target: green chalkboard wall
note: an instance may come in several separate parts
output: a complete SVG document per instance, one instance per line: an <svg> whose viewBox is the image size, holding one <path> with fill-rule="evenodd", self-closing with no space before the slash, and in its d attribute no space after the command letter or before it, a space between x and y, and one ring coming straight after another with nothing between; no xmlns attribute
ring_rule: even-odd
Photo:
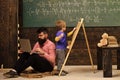
<svg viewBox="0 0 120 80"><path fill-rule="evenodd" d="M23 27L39 27L44 26L48 27L52 27L56 26L54 25L56 20L61 19L66 21L68 27L72 27L76 26L76 25L80 18L84 18L85 27L86 26L93 26L91 27L100 26L120 26L120 0L23 0Z"/></svg>

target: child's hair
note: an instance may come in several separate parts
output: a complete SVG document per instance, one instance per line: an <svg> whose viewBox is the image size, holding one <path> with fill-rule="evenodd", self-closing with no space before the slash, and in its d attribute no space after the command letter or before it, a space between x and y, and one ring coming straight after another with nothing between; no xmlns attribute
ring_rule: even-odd
<svg viewBox="0 0 120 80"><path fill-rule="evenodd" d="M58 29L62 29L62 28L66 27L66 22L62 20L58 20L57 22L56 20L56 26Z"/></svg>

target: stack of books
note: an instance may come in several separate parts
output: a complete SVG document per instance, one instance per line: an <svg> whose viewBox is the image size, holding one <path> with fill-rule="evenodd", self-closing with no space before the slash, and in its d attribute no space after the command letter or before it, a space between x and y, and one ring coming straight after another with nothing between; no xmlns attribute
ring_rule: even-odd
<svg viewBox="0 0 120 80"><path fill-rule="evenodd" d="M118 47L119 46L117 40L115 36L108 36L108 47Z"/></svg>

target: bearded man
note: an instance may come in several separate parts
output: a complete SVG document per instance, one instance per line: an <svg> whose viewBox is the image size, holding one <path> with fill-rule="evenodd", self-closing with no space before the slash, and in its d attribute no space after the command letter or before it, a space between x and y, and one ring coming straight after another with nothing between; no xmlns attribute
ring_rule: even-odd
<svg viewBox="0 0 120 80"><path fill-rule="evenodd" d="M8 78L14 78L20 76L20 73L30 66L36 71L43 72L49 72L47 71L51 72L54 68L55 64L55 57L56 59L55 50L55 46L53 42L48 39L48 32L47 28L43 27L40 27L37 31L38 36L38 40L35 44L31 52L30 53L26 52L22 52L19 59L17 61L13 67L13 69L8 72L4 73L3 75Z"/></svg>

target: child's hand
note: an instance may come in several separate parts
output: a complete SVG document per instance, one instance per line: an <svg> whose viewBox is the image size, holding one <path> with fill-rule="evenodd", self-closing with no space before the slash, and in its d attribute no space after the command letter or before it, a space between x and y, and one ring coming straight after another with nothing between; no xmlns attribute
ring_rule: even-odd
<svg viewBox="0 0 120 80"><path fill-rule="evenodd" d="M61 38L65 35L63 34L64 33L60 34L60 38Z"/></svg>
<svg viewBox="0 0 120 80"><path fill-rule="evenodd" d="M54 39L56 40L54 41L58 42L64 35L64 33L62 33Z"/></svg>
<svg viewBox="0 0 120 80"><path fill-rule="evenodd" d="M76 29L76 28L77 27L73 28L73 31L77 30Z"/></svg>

